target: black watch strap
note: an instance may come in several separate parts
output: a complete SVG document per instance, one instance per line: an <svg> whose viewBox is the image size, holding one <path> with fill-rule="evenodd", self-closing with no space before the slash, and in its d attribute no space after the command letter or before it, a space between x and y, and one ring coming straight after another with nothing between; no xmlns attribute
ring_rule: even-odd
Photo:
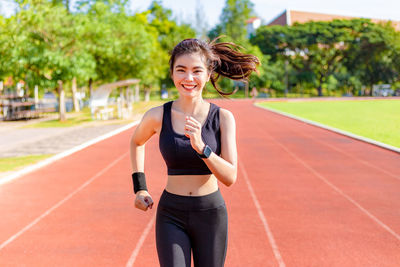
<svg viewBox="0 0 400 267"><path fill-rule="evenodd" d="M209 158L212 152L213 152L211 148L207 145L206 144L203 150L202 154L197 153L197 155L201 158Z"/></svg>

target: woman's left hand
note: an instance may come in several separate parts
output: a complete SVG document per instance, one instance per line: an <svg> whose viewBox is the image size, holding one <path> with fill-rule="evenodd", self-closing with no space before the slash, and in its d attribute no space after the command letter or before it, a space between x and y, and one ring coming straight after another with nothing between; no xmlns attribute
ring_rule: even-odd
<svg viewBox="0 0 400 267"><path fill-rule="evenodd" d="M186 116L185 129L184 127L185 132L185 136L186 136L191 139L190 140L192 148L198 152L196 153L202 154L205 145L202 139L201 134L201 130L202 126L200 122L197 121L194 117L190 116Z"/></svg>

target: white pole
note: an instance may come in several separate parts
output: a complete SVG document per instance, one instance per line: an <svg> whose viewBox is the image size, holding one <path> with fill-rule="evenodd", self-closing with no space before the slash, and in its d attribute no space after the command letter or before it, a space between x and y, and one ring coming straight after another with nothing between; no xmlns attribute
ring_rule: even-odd
<svg viewBox="0 0 400 267"><path fill-rule="evenodd" d="M136 84L135 89L135 102L139 102L140 101L140 97L139 92L140 94L139 88L139 84Z"/></svg>
<svg viewBox="0 0 400 267"><path fill-rule="evenodd" d="M36 108L38 107L39 101L38 89L38 85L35 85L34 90L35 104Z"/></svg>

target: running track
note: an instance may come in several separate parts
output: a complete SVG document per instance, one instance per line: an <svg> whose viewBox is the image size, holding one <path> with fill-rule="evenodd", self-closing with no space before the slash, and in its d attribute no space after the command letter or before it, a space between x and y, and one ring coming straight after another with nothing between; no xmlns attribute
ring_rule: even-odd
<svg viewBox="0 0 400 267"><path fill-rule="evenodd" d="M221 184L221 190L227 203L229 218L229 241L226 266L400 266L400 155L392 152L254 107L250 101L221 101L214 102L231 110L235 115L237 126L239 163L237 183L228 189ZM128 144L133 128L11 182L0 186L0 266L158 266L155 244L154 221L155 209L145 212L134 209L128 150ZM157 138L153 138L146 146L146 170L151 194L157 203L166 181L166 169L159 152Z"/></svg>

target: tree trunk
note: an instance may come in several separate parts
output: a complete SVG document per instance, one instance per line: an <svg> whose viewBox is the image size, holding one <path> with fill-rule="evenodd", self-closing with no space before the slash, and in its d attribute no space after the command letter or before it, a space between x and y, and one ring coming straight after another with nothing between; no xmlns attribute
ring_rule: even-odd
<svg viewBox="0 0 400 267"><path fill-rule="evenodd" d="M285 97L287 97L288 91L288 82L289 84L288 75L288 61L286 58L285 63L285 86L284 93Z"/></svg>
<svg viewBox="0 0 400 267"><path fill-rule="evenodd" d="M92 94L92 89L93 91L92 86L93 81L92 78L90 78L88 83L89 89L89 98L91 98Z"/></svg>
<svg viewBox="0 0 400 267"><path fill-rule="evenodd" d="M69 9L70 4L68 3L71 1L67 0L65 2L66 9L68 14L69 12L70 14L70 7Z"/></svg>
<svg viewBox="0 0 400 267"><path fill-rule="evenodd" d="M79 102L77 96L76 97L77 93L77 89L76 78L75 76L72 81L72 90L73 104L75 112L79 112L80 110Z"/></svg>
<svg viewBox="0 0 400 267"><path fill-rule="evenodd" d="M322 91L322 85L320 84L317 89L318 93L318 95L319 97L323 96Z"/></svg>
<svg viewBox="0 0 400 267"><path fill-rule="evenodd" d="M245 84L245 98L248 98L249 92L249 86L248 82L244 82Z"/></svg>
<svg viewBox="0 0 400 267"><path fill-rule="evenodd" d="M66 119L65 99L65 93L63 89L63 82L59 80L58 83L59 102L59 117L60 121L65 121Z"/></svg>
<svg viewBox="0 0 400 267"><path fill-rule="evenodd" d="M28 83L25 81L24 86L25 91L25 95L29 97L30 96L29 87Z"/></svg>

